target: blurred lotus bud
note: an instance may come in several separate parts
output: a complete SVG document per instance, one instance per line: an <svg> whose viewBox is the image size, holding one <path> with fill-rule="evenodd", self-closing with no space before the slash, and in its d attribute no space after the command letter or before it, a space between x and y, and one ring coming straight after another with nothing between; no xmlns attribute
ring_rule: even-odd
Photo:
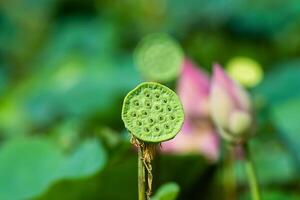
<svg viewBox="0 0 300 200"><path fill-rule="evenodd" d="M219 151L219 146L218 137L209 119L209 106L208 101L210 84L209 83L209 79L206 73L202 71L189 60L185 59L183 64L183 68L178 81L177 92L183 104L185 115L185 119L183 127L180 134L172 140L164 143L162 150L163 152L184 154L189 153L197 153L202 155L211 161L215 161L218 159Z"/></svg>
<svg viewBox="0 0 300 200"><path fill-rule="evenodd" d="M235 143L239 143L245 141L251 133L251 130L253 126L253 119L251 109L251 104L250 99L246 91L237 83L228 76L223 70L219 64L214 64L213 75L211 86L210 97L210 109L213 120L218 128L220 133L223 138L231 142Z"/></svg>

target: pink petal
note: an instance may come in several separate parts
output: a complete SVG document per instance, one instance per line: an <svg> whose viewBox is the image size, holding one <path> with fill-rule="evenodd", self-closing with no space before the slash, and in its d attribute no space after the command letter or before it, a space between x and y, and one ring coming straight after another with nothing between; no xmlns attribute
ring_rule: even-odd
<svg viewBox="0 0 300 200"><path fill-rule="evenodd" d="M229 124L229 118L230 114L234 109L234 104L230 96L223 87L219 84L215 84L215 82L212 82L210 97L209 101L210 103L210 113L213 120L217 126L219 126L224 128L228 128Z"/></svg>
<svg viewBox="0 0 300 200"><path fill-rule="evenodd" d="M209 79L206 73L201 71L200 69L189 60L185 59L181 76L180 77L178 83L177 91L182 102L185 111L187 115L196 116L202 116L208 114L208 104L207 104L209 92Z"/></svg>
<svg viewBox="0 0 300 200"><path fill-rule="evenodd" d="M214 71L212 81L212 85L217 85L221 88L228 93L229 97L230 97L235 109L238 109L248 111L250 110L250 101L249 97L247 93L238 83L233 80L227 75L219 64L214 64Z"/></svg>
<svg viewBox="0 0 300 200"><path fill-rule="evenodd" d="M173 139L162 144L163 148L162 149L163 152L180 154L193 153L200 154L212 161L217 161L219 154L219 146L218 137L209 121L209 102L208 104L209 96L210 82L208 75L188 59L184 60L182 73L178 81L177 91L184 107L185 115L185 121L181 132Z"/></svg>
<svg viewBox="0 0 300 200"><path fill-rule="evenodd" d="M219 155L219 140L217 134L213 132L211 128L207 129L202 129L194 130L189 134L180 134L180 133L173 139L169 141L162 143L162 151L167 153L178 154L200 154L204 156L206 158L211 161L215 161L218 159Z"/></svg>

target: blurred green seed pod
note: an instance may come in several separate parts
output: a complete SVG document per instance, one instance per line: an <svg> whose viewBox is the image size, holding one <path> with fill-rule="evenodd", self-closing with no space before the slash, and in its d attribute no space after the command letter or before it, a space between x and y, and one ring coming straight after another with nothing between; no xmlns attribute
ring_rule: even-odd
<svg viewBox="0 0 300 200"><path fill-rule="evenodd" d="M142 75L146 80L162 82L167 82L176 79L179 74L180 73L184 57L183 51L180 46L173 38L166 34L156 33L147 36L140 42L135 50L134 55L134 60L136 65L138 69Z"/></svg>
<svg viewBox="0 0 300 200"><path fill-rule="evenodd" d="M129 131L132 134L137 138L143 141L148 142L161 142L169 140L175 137L180 130L183 124L184 118L184 112L181 103L177 94L167 87L162 85L158 83L150 82L144 82L128 93L124 100L123 104L122 113L122 119L124 122L125 126Z"/></svg>

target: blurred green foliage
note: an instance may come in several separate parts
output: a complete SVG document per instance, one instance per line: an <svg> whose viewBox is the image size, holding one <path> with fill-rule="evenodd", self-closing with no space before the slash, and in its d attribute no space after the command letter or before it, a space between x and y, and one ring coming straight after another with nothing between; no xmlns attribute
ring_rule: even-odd
<svg viewBox="0 0 300 200"><path fill-rule="evenodd" d="M133 64L132 54L139 41L148 33L165 32L173 36L182 46L186 56L190 57L210 72L212 63L217 61L224 65L235 56L245 56L254 59L262 65L265 75L263 82L252 90L258 122L257 135L251 142L254 160L262 187L263 199L269 200L300 199L299 169L300 165L300 90L300 4L298 0L268 0L256 1L222 0L189 1L171 0L128 0L124 1L90 0L85 1L75 0L5 0L0 2L0 184L0 200L35 199L92 199L129 200L136 199L137 190L136 153L131 147L128 136L122 124L120 115L122 100L126 93L143 80ZM161 155L154 161L154 186L156 199L172 199L180 189L177 199L223 199L221 192L215 192L220 187L220 181L216 176L223 165L221 161L213 164L198 155ZM238 160L236 167L238 199L249 199L249 192L242 167L243 162ZM176 183L165 186L158 190L160 186L169 182Z"/></svg>
<svg viewBox="0 0 300 200"><path fill-rule="evenodd" d="M89 176L103 168L107 158L105 151L98 141L94 140L88 140L79 145L75 150L68 155L63 155L62 152L47 140L33 138L31 139L22 139L12 140L6 143L2 148L0 154L0 159L1 163L0 170L1 180L0 199L25 199L33 197L44 191L53 183L63 179L77 179L83 177Z"/></svg>
<svg viewBox="0 0 300 200"><path fill-rule="evenodd" d="M179 191L180 190L178 185L175 183L169 183L162 185L157 192L152 198L152 199L156 200L175 200L177 198Z"/></svg>

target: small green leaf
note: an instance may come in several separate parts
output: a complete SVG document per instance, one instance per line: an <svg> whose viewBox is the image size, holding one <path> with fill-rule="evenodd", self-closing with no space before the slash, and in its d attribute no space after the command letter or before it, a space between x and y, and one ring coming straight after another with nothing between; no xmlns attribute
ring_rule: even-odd
<svg viewBox="0 0 300 200"><path fill-rule="evenodd" d="M176 200L177 197L179 193L180 189L178 185L179 184L174 183L170 182L172 183L167 183L161 186L156 193L151 199L154 200Z"/></svg>

